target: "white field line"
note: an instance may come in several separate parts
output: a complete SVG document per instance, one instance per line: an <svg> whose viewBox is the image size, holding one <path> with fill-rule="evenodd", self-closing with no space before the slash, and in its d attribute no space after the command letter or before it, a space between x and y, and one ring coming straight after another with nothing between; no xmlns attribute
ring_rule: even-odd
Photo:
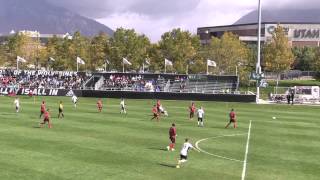
<svg viewBox="0 0 320 180"><path fill-rule="evenodd" d="M240 162L244 162L241 160L235 159L222 156L216 154L210 153L200 148L199 145L200 142L205 141L209 139L215 139L225 137L231 137L236 136L245 135L248 133L243 133L245 134L239 134L223 135L214 137L206 138L199 140L195 143L196 148L200 151L206 154L219 158L228 160L233 161Z"/></svg>
<svg viewBox="0 0 320 180"><path fill-rule="evenodd" d="M241 180L245 180L246 172L247 158L249 147L250 136L251 130L251 126L252 120L250 120L250 122L248 132L247 141L245 155L243 163L243 167L242 176Z"/></svg>

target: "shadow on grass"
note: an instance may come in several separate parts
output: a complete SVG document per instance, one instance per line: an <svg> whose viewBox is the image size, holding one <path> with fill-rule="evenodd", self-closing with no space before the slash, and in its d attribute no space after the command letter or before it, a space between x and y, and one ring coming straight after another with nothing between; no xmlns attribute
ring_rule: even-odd
<svg viewBox="0 0 320 180"><path fill-rule="evenodd" d="M10 116L17 115L19 114L15 113L0 113L0 115L8 116L12 115Z"/></svg>
<svg viewBox="0 0 320 180"><path fill-rule="evenodd" d="M38 126L33 126L33 128L39 128L40 129L42 127Z"/></svg>
<svg viewBox="0 0 320 180"><path fill-rule="evenodd" d="M169 164L163 163L158 163L158 165L165 167L172 168L176 168L176 165Z"/></svg>
<svg viewBox="0 0 320 180"><path fill-rule="evenodd" d="M149 148L148 149L152 150L165 151L169 151L165 148Z"/></svg>

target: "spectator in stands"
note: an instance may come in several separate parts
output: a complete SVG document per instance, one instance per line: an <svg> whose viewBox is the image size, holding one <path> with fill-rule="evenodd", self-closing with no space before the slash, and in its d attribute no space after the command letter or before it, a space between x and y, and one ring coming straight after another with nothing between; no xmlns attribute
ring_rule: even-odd
<svg viewBox="0 0 320 180"><path fill-rule="evenodd" d="M2 77L0 78L1 82L0 87L7 88L7 87L22 88L27 88L40 89L44 88L47 89L55 88L64 89L80 89L82 85L85 81L86 77L73 76L69 77L54 75L55 76L43 75L34 75L22 74L15 76L14 76L10 73L8 73L0 76Z"/></svg>

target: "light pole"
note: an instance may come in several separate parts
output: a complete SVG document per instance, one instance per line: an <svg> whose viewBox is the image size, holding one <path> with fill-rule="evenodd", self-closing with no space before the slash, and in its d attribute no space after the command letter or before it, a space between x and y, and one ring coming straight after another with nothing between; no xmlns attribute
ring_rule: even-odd
<svg viewBox="0 0 320 180"><path fill-rule="evenodd" d="M243 62L242 64L240 60L236 65L236 69L237 83L237 91L239 90L240 76L239 78L240 75L240 71L238 74L238 67L241 68L239 67L243 65Z"/></svg>
<svg viewBox="0 0 320 180"><path fill-rule="evenodd" d="M258 43L257 60L256 69L256 73L260 75L261 73L261 61L260 63L261 57L261 8L262 10L261 5L261 0L259 0L258 9ZM260 90L259 86L260 86L259 84L260 80L257 80L257 85L256 83L257 88L256 93L256 103L259 103L260 95Z"/></svg>
<svg viewBox="0 0 320 180"><path fill-rule="evenodd" d="M236 66L236 76L238 76L238 63Z"/></svg>
<svg viewBox="0 0 320 180"><path fill-rule="evenodd" d="M40 32L36 31L37 33L37 53L36 57L37 55L36 60L36 70L38 70L39 64L39 44L41 43L40 40Z"/></svg>

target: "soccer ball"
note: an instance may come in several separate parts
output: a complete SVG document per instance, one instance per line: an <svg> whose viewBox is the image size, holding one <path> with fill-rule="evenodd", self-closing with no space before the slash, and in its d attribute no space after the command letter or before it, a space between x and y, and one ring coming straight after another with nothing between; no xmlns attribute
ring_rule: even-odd
<svg viewBox="0 0 320 180"><path fill-rule="evenodd" d="M178 165L176 165L176 168L180 168L180 166Z"/></svg>
<svg viewBox="0 0 320 180"><path fill-rule="evenodd" d="M272 119L276 119L276 117L272 117Z"/></svg>

